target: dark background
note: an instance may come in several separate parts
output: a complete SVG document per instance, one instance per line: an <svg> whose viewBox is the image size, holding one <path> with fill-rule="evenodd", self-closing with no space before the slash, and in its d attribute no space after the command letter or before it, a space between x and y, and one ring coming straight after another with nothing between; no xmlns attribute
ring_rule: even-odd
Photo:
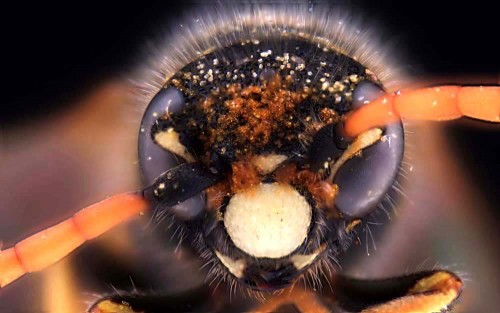
<svg viewBox="0 0 500 313"><path fill-rule="evenodd" d="M125 75L141 62L141 56L149 41L161 36L161 31L185 11L200 4L196 1L148 3L147 5L136 2L132 5L125 2L120 3L92 4L88 2L57 4L31 4L19 1L1 9L3 15L0 19L2 64L1 68L2 88L0 119L1 127L29 125L30 121L63 109L90 88L111 77ZM500 83L500 46L498 42L498 10L494 4L486 1L470 1L465 5L455 1L368 1L352 0L333 2L348 4L367 21L374 21L377 29L386 37L405 58L405 68L419 78L451 78L460 83ZM466 163L471 164L471 171L489 198L492 207L497 207L500 200L497 190L500 185L500 143L499 126L458 121L446 125L449 136Z"/></svg>

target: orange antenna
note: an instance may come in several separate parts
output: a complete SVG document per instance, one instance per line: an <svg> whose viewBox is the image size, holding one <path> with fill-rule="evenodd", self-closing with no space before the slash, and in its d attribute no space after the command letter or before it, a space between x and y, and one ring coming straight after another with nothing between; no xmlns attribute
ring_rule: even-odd
<svg viewBox="0 0 500 313"><path fill-rule="evenodd" d="M2 288L25 274L42 270L59 261L87 241L97 237L119 224L128 220L137 215L141 214L149 208L149 203L139 193L123 193L104 200L83 209L70 218L58 224L29 237L20 242L13 247L0 252L0 288Z"/></svg>
<svg viewBox="0 0 500 313"><path fill-rule="evenodd" d="M500 86L492 86L464 87L458 86L439 86L398 92L394 94L387 94L363 106L352 113L345 121L345 131L347 136L354 137L371 128L382 126L400 120L423 120L442 121L456 119L464 116L492 122L500 123Z"/></svg>

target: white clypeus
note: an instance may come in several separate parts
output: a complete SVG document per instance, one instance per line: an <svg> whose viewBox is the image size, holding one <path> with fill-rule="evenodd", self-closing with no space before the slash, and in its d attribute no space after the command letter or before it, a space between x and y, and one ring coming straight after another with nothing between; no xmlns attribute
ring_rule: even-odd
<svg viewBox="0 0 500 313"><path fill-rule="evenodd" d="M302 244L306 238L312 220L312 208L305 198L295 189L290 185L275 183L265 183L236 194L231 199L224 214L224 224L232 241L239 249L252 256L262 258L280 258L290 254Z"/></svg>

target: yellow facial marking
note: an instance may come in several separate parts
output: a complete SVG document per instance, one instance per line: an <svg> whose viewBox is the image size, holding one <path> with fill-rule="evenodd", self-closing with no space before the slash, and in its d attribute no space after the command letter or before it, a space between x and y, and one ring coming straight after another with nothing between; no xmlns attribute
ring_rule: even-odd
<svg viewBox="0 0 500 313"><path fill-rule="evenodd" d="M348 147L337 161L332 165L330 174L328 179L331 183L336 174L343 164L353 157L358 154L364 149L374 144L380 140L382 136L382 130L378 128L373 128L362 133L357 137L352 144Z"/></svg>
<svg viewBox="0 0 500 313"><path fill-rule="evenodd" d="M173 128L170 128L166 131L162 131L155 134L154 138L155 142L165 149L183 158L188 162L193 162L195 161L193 157L187 150L185 146L180 142L179 135Z"/></svg>

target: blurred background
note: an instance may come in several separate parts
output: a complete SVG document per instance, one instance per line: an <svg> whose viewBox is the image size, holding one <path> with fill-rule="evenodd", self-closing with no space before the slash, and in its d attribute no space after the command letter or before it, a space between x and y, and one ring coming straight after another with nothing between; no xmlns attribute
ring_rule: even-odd
<svg viewBox="0 0 500 313"><path fill-rule="evenodd" d="M155 45L179 16L201 5L196 2L171 3L163 1L146 5L71 3L55 5L18 3L2 10L2 98L0 105L0 246L9 247L25 237L72 215L80 208L112 194L141 188L136 151L137 132L143 108L137 106L129 81L133 72L145 62L144 57ZM370 240L353 249L351 257L342 263L345 273L364 278L389 276L439 266L461 273L466 279L466 289L455 312L499 312L500 244L497 239L500 225L500 125L460 120L442 124L432 123L411 125L408 180L404 183L406 197L399 199L398 208L389 225L373 226L376 248ZM204 273L196 271L201 265L187 248L173 254L175 244L168 243L168 237L153 236L148 220L121 227L80 249L68 259L42 273L29 275L0 291L0 312L80 312L101 293L112 292L113 288L185 290L203 283ZM332 5L348 5L366 21L373 21L374 28L399 52L404 69L418 80L432 83L483 84L500 84L500 48L496 43L498 24L497 9L484 1L475 1L466 6L450 1L433 2L335 1Z"/></svg>

